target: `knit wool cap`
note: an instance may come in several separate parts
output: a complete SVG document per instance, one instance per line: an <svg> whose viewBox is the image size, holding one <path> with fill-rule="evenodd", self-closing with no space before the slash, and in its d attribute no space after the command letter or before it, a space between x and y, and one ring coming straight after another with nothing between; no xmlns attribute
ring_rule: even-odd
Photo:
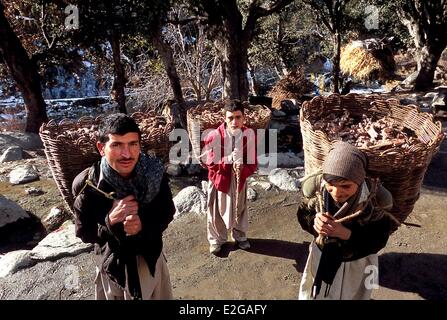
<svg viewBox="0 0 447 320"><path fill-rule="evenodd" d="M330 151L323 164L323 174L328 174L337 176L354 182L358 185L361 185L366 175L367 159L364 153L355 147L348 143L340 141L334 143Z"/></svg>

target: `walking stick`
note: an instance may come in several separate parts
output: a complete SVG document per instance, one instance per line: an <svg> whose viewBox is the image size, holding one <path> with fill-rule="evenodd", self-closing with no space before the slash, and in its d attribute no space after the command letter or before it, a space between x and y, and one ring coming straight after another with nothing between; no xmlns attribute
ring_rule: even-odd
<svg viewBox="0 0 447 320"><path fill-rule="evenodd" d="M321 255L319 263L312 287L311 297L315 300L320 291L323 281L327 284L324 296L327 297L334 278L338 269L341 264L341 252L339 244L336 238L323 237L321 234L316 238L316 242L322 249ZM323 201L323 196L318 191L317 196L319 203L319 211L324 214ZM334 217L341 212L347 207L348 203L346 201L341 208L334 215Z"/></svg>
<svg viewBox="0 0 447 320"><path fill-rule="evenodd" d="M235 190L236 197L235 201L236 219L235 217L236 225L237 223L238 225L240 216L239 215L239 190L242 167L242 164L233 162L233 169L235 173L236 185L236 192Z"/></svg>

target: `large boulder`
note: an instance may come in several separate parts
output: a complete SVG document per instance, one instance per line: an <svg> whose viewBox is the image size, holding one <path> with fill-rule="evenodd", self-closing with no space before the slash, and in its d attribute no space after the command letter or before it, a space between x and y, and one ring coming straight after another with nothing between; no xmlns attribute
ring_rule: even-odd
<svg viewBox="0 0 447 320"><path fill-rule="evenodd" d="M199 188L194 186L190 186L183 189L175 196L173 200L176 208L175 218L176 218L186 213L193 213L201 215L202 214L206 214L206 203L207 199L206 194Z"/></svg>
<svg viewBox="0 0 447 320"><path fill-rule="evenodd" d="M0 163L8 162L13 161L20 160L23 158L22 149L21 147L17 146L14 146L7 148L3 153L0 158Z"/></svg>
<svg viewBox="0 0 447 320"><path fill-rule="evenodd" d="M300 171L294 170L290 170L277 168L271 171L268 177L270 182L281 190L288 191L299 191L301 185L299 179L301 175Z"/></svg>
<svg viewBox="0 0 447 320"><path fill-rule="evenodd" d="M32 133L10 132L2 132L0 135L0 152L3 152L7 149L12 146L18 146L25 150L35 150L43 148L42 142L38 134Z"/></svg>
<svg viewBox="0 0 447 320"><path fill-rule="evenodd" d="M11 171L9 175L10 183L15 185L18 184L22 184L34 181L39 179L39 176L36 170L33 166L29 164L25 164L25 165L18 166L18 167Z"/></svg>
<svg viewBox="0 0 447 320"><path fill-rule="evenodd" d="M20 219L28 218L30 217L28 213L21 207L15 202L4 197L4 196L0 195L0 228L8 224L13 223Z"/></svg>
<svg viewBox="0 0 447 320"><path fill-rule="evenodd" d="M49 234L42 240L38 244L30 253L30 257L34 260L54 260L62 257L75 255L91 250L92 244L82 242L75 234L75 227L72 221L66 221L59 229Z"/></svg>

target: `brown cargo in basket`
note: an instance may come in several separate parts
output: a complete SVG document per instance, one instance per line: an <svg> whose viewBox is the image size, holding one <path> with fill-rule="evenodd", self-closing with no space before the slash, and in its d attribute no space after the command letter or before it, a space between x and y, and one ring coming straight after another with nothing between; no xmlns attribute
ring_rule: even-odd
<svg viewBox="0 0 447 320"><path fill-rule="evenodd" d="M402 106L397 99L382 100L379 96L370 96L351 94L344 96L333 94L326 97L316 97L304 103L300 111L300 121L305 159L305 170L307 174L317 171L321 166L333 142L329 140L325 132L314 130L311 123L332 113L342 115L346 110L354 117L361 118L363 114L375 118L389 117L399 123L401 127L412 130L416 135L419 141L409 148L393 147L387 149L370 147L358 148L367 154L369 163L368 168L368 174L373 177L379 177L386 188L393 194L394 204L391 213L402 223L412 211L419 195L425 172L434 154L438 151L443 138L441 122L434 122L431 114L420 112L417 106L411 105Z"/></svg>

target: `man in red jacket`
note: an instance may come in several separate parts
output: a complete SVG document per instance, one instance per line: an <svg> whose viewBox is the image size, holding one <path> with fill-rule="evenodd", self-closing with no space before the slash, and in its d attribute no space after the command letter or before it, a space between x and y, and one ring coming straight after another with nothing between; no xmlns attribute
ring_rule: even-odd
<svg viewBox="0 0 447 320"><path fill-rule="evenodd" d="M208 169L209 184L208 188L207 235L210 246L210 253L216 254L220 251L221 247L227 240L227 231L230 230L233 238L241 249L246 250L251 247L247 239L248 223L247 196L247 177L254 173L257 167L256 150L256 138L254 130L244 126L244 109L242 103L237 100L227 100L224 105L225 115L225 122L207 136L205 140L206 165Z"/></svg>

